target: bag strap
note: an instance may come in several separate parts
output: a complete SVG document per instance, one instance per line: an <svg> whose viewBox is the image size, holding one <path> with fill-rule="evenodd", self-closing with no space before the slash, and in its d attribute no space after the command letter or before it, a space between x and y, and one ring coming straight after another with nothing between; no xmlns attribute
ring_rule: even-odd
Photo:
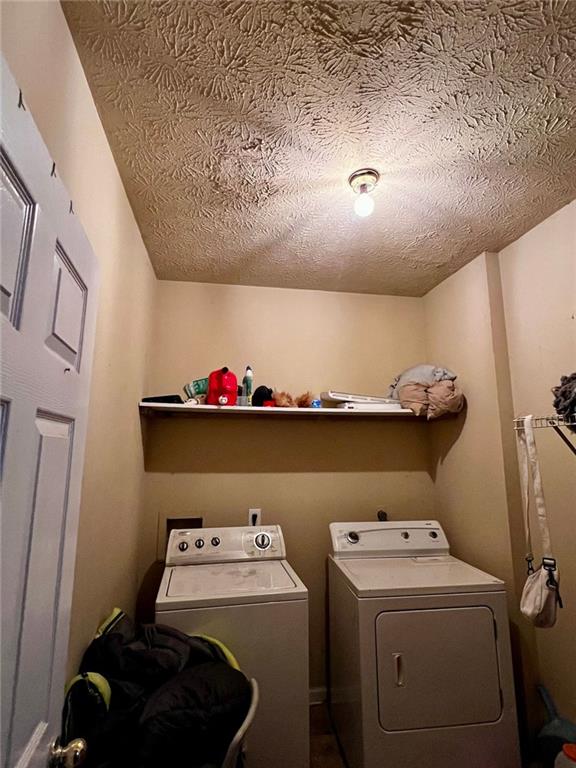
<svg viewBox="0 0 576 768"><path fill-rule="evenodd" d="M529 564L529 571L532 570L531 562L533 557L530 522L530 478L532 482L532 487L536 508L542 546L543 560L552 560L550 534L548 524L537 452L532 423L533 415L525 416L518 433L518 440L520 452L520 462L522 485L524 500L524 521L527 553L526 558Z"/></svg>
<svg viewBox="0 0 576 768"><path fill-rule="evenodd" d="M530 525L530 504L529 481L529 470L525 428L526 422L526 418L522 423L517 432L521 481L521 485L523 501L523 519L525 535L526 551L526 560L528 564L528 574L534 571L532 564L534 558L533 555Z"/></svg>
<svg viewBox="0 0 576 768"><path fill-rule="evenodd" d="M532 480L532 488L535 501L542 545L542 569L547 572L546 586L555 591L556 601L561 609L563 604L559 589L559 583L556 577L557 566L556 561L551 552L551 542L544 499L542 483L534 434L532 424L533 415L524 417L522 425L517 433L520 452L520 462L523 494L524 498L524 520L527 552L528 574L534 573L533 562L534 558L532 548L530 521L530 475Z"/></svg>

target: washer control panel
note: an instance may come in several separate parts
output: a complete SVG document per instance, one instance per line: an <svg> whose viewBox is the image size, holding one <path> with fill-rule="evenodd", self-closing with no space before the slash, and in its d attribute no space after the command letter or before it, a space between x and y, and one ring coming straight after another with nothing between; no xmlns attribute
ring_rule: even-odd
<svg viewBox="0 0 576 768"><path fill-rule="evenodd" d="M176 529L171 531L167 547L166 562L168 566L215 562L235 562L253 560L285 559L286 551L281 526L273 526L253 526L214 528Z"/></svg>
<svg viewBox="0 0 576 768"><path fill-rule="evenodd" d="M449 554L449 544L443 529L437 521L423 520L423 521L349 522L329 524L334 558L409 557Z"/></svg>

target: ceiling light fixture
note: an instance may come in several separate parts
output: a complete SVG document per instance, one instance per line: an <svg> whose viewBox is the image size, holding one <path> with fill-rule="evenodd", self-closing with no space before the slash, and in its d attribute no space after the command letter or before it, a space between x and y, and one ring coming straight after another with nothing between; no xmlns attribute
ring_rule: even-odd
<svg viewBox="0 0 576 768"><path fill-rule="evenodd" d="M370 194L376 186L380 177L379 173L375 169L365 168L352 173L348 180L352 189L357 195L354 205L354 209L356 214L361 217L367 217L374 211L374 201Z"/></svg>

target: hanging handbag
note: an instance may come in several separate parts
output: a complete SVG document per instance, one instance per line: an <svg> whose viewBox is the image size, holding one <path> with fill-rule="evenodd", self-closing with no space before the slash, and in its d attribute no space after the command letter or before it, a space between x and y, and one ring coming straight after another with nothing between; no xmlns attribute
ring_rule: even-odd
<svg viewBox="0 0 576 768"><path fill-rule="evenodd" d="M521 613L538 628L551 628L556 622L558 606L563 608L559 590L559 575L556 561L551 552L551 544L538 459L532 424L532 415L525 418L517 433L518 437L521 475L524 506L524 518L528 571L527 579L523 589L520 605ZM531 481L539 526L543 556L541 564L536 570L533 566L534 557L531 538L530 515L530 485Z"/></svg>

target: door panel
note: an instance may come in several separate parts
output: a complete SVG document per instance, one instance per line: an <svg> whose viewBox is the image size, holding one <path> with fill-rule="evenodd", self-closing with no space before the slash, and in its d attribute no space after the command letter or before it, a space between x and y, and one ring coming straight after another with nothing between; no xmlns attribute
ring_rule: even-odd
<svg viewBox="0 0 576 768"><path fill-rule="evenodd" d="M46 345L75 367L79 368L80 362L81 344L83 335L87 290L86 286L63 249L60 243L56 243L54 265L53 308L51 314L50 334L46 340Z"/></svg>
<svg viewBox="0 0 576 768"><path fill-rule="evenodd" d="M0 399L0 483L3 475L4 455L8 425L10 406L9 400Z"/></svg>
<svg viewBox="0 0 576 768"><path fill-rule="evenodd" d="M26 560L27 564L18 669L26 670L27 677L35 682L33 686L19 688L14 708L13 739L18 743L26 743L39 722L47 722L49 718L50 689L54 659L55 622L57 613L58 587L62 543L64 537L73 431L73 422L55 415L39 412L36 417L37 438L36 474L29 544Z"/></svg>
<svg viewBox="0 0 576 768"><path fill-rule="evenodd" d="M493 613L487 606L446 609L393 611L380 614L376 620L377 662L379 710L380 725L386 730L392 731L451 726L496 721L501 715L501 701L498 662Z"/></svg>
<svg viewBox="0 0 576 768"><path fill-rule="evenodd" d="M55 415L39 412L36 417L38 436L37 465L29 545L26 559L27 565L20 647L18 658L18 676L37 681L35 685L19 689L14 708L13 737L17 743L25 743L32 735L38 723L48 721L51 678L43 672L54 664L55 606L58 600L58 580L60 568L62 533L65 529L73 430L73 422Z"/></svg>
<svg viewBox="0 0 576 768"><path fill-rule="evenodd" d="M2 257L2 266L0 284L0 306L2 314L6 316L14 326L18 326L34 220L35 208L33 199L12 165L6 154L3 150L0 154L0 246Z"/></svg>
<svg viewBox="0 0 576 768"><path fill-rule="evenodd" d="M67 192L53 171L53 163L27 110L23 109L19 91L2 59L2 204L6 203L2 223L7 223L6 237L2 238L1 394L3 470L2 475L2 598L2 705L0 766L4 768L41 766L46 764L47 743L59 735L61 709L63 701L79 507L96 310L97 268L91 248L73 212Z"/></svg>
<svg viewBox="0 0 576 768"><path fill-rule="evenodd" d="M11 397L9 415L5 438L5 453L2 484L2 556L1 563L2 663L1 667L2 685L2 741L2 768L7 765L5 752L8 748L16 684L16 675L24 597L27 551L30 532L33 501L33 483L20 468L24 463L17 433L35 432L34 415L24 398ZM6 371L2 366L3 394L7 393ZM26 449L36 452L33 445ZM1 356L5 358L5 348ZM15 515L11 510L19 510Z"/></svg>

